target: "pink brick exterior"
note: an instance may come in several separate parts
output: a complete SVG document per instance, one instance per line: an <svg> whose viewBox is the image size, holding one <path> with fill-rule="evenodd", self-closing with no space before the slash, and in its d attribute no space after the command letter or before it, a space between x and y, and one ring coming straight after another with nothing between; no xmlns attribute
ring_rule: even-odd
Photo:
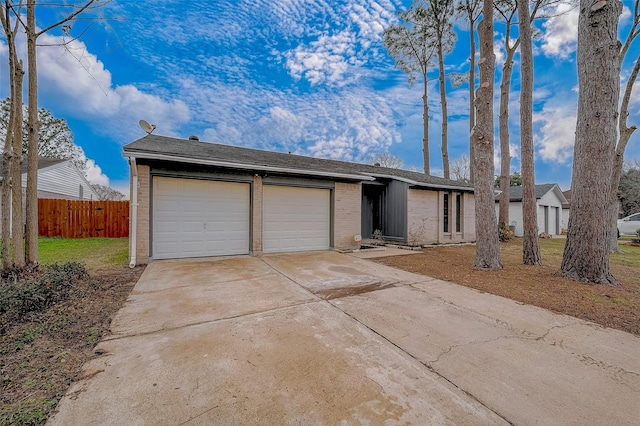
<svg viewBox="0 0 640 426"><path fill-rule="evenodd" d="M251 251L254 256L260 256L262 253L262 226L263 218L262 213L263 211L262 206L263 192L262 177L255 175L252 190L252 234Z"/></svg>
<svg viewBox="0 0 640 426"><path fill-rule="evenodd" d="M355 184L336 182L334 193L334 215L333 219L334 237L334 248L338 250L346 250L359 248L360 244L354 240L354 236L361 234L361 207L362 199L360 182Z"/></svg>
<svg viewBox="0 0 640 426"><path fill-rule="evenodd" d="M473 194L463 193L461 211L462 215L461 232L455 232L456 214L455 204L456 200L456 191L450 192L451 196L450 205L450 219L451 228L454 232L444 232L444 195L446 191L439 191L416 189L408 189L408 206L407 210L408 218L408 243L414 245L441 243L447 243L470 242L475 241L475 207Z"/></svg>
<svg viewBox="0 0 640 426"><path fill-rule="evenodd" d="M424 244L475 241L475 210L473 194L462 193L462 232L443 233L443 201L444 191L409 189L407 199L407 227L408 244ZM353 238L361 233L361 219L362 187L361 183L351 183L335 182L333 194L332 231L333 248L339 250L359 249L360 243ZM151 186L150 166L137 164L138 188L131 187L131 195L136 189L138 199L136 231L136 264L147 264L150 259L150 204ZM253 256L262 256L263 188L261 176L254 176L251 193L251 232L250 251ZM451 192L451 225L455 226L455 192Z"/></svg>
<svg viewBox="0 0 640 426"><path fill-rule="evenodd" d="M464 241L471 242L476 242L475 215L475 199L474 194L470 193L466 193L462 196L464 197L463 214L464 219L463 230L464 233L463 237Z"/></svg>
<svg viewBox="0 0 640 426"><path fill-rule="evenodd" d="M408 216L407 225L407 242L412 245L430 244L439 242L440 216L440 211L439 192L426 190L414 189L409 189L407 200L407 212Z"/></svg>
<svg viewBox="0 0 640 426"><path fill-rule="evenodd" d="M138 188L133 188L133 179L130 180L130 194L137 190L138 203L137 212L136 239L136 260L137 264L147 264L149 260L150 248L150 194L150 167L145 165L137 165L138 179ZM133 218L132 212L130 212L130 217ZM132 229L132 225L130 222L130 229Z"/></svg>

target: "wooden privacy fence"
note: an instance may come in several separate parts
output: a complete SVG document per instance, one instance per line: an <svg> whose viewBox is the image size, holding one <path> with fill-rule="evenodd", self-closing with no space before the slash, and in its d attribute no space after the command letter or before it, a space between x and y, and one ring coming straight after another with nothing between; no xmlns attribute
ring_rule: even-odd
<svg viewBox="0 0 640 426"><path fill-rule="evenodd" d="M129 201L83 201L56 199L38 199L38 231L40 236L70 238L109 237L116 238L129 236Z"/></svg>

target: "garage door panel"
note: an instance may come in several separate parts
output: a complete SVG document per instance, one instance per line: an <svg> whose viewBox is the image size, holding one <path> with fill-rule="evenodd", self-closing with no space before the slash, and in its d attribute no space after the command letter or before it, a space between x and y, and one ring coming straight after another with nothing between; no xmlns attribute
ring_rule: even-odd
<svg viewBox="0 0 640 426"><path fill-rule="evenodd" d="M181 194L181 198L183 198L182 205L182 209L183 213L193 215L200 217L203 209L203 205L202 201L193 201L184 198L191 197L197 197L197 195L185 194Z"/></svg>
<svg viewBox="0 0 640 426"><path fill-rule="evenodd" d="M268 252L323 250L330 249L330 190L326 189L277 186L266 184L263 188L263 251Z"/></svg>
<svg viewBox="0 0 640 426"><path fill-rule="evenodd" d="M154 245L156 249L156 255L160 258L166 258L166 254L174 253L178 250L177 245L177 243L166 243L162 242L164 243L158 243Z"/></svg>
<svg viewBox="0 0 640 426"><path fill-rule="evenodd" d="M155 198L154 201L155 206L154 206L157 210L165 213L178 212L179 209L177 204L175 204L172 200L164 198Z"/></svg>
<svg viewBox="0 0 640 426"><path fill-rule="evenodd" d="M186 219L182 222L182 229L181 229L183 233L194 233L197 235L202 231L203 225L202 227L202 222L198 220L194 220Z"/></svg>
<svg viewBox="0 0 640 426"><path fill-rule="evenodd" d="M158 259L213 256L235 254L247 254L249 250L250 184L174 178L154 177L153 221L153 258Z"/></svg>
<svg viewBox="0 0 640 426"><path fill-rule="evenodd" d="M164 192L178 192L180 182L177 180L162 178L154 179L154 189Z"/></svg>

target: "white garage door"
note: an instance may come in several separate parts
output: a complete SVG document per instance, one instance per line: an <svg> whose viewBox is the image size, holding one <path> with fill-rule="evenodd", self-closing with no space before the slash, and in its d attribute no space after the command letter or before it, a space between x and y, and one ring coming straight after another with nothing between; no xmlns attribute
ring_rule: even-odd
<svg viewBox="0 0 640 426"><path fill-rule="evenodd" d="M244 254L249 253L249 232L250 192L249 184L160 177L153 177L153 212L152 255L154 259L181 258Z"/></svg>
<svg viewBox="0 0 640 426"><path fill-rule="evenodd" d="M322 189L264 185L263 190L263 252L277 252L323 250L330 249L330 190Z"/></svg>

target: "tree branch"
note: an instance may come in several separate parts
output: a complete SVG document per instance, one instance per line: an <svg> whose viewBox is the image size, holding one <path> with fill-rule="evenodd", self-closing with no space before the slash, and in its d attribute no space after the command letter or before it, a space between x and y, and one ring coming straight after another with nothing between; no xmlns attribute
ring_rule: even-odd
<svg viewBox="0 0 640 426"><path fill-rule="evenodd" d="M36 39L41 35L63 24L72 20L77 16L90 8L93 4L102 1L100 0L88 0L84 5L80 7L65 18L61 20L56 23L52 24L45 28L35 34ZM104 0L100 5L95 7L102 7L111 2L111 0ZM76 7L75 5L72 7Z"/></svg>

